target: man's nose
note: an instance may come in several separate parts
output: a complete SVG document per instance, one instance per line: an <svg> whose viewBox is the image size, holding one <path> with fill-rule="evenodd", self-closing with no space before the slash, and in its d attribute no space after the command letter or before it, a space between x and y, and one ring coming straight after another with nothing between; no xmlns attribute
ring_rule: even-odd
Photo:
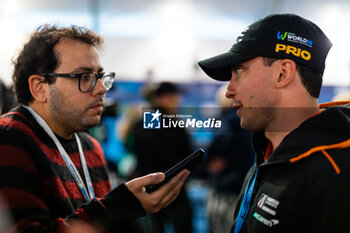
<svg viewBox="0 0 350 233"><path fill-rule="evenodd" d="M236 94L236 82L235 77L232 76L232 77L227 87L226 93L225 94L226 98L234 98Z"/></svg>
<svg viewBox="0 0 350 233"><path fill-rule="evenodd" d="M105 86L100 78L99 79L98 77L97 82L95 86L92 91L93 96L94 95L98 95L105 94L107 90Z"/></svg>

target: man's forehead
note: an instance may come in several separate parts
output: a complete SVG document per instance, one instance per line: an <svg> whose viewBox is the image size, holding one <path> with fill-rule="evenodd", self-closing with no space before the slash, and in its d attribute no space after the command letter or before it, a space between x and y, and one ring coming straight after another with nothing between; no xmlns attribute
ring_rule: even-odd
<svg viewBox="0 0 350 233"><path fill-rule="evenodd" d="M58 68L63 65L71 71L94 71L94 72L103 70L100 59L99 53L95 46L89 44L82 41L67 38L63 38L54 46L54 51L58 61Z"/></svg>
<svg viewBox="0 0 350 233"><path fill-rule="evenodd" d="M95 48L97 50L95 46L88 43L84 41L76 39L74 39L66 37L61 37L63 38L60 38L54 47L55 50L62 48L70 47L74 47L79 46Z"/></svg>

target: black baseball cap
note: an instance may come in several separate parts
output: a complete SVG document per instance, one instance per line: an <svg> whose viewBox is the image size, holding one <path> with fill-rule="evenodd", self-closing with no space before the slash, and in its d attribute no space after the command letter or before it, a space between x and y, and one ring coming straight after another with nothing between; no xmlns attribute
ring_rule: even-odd
<svg viewBox="0 0 350 233"><path fill-rule="evenodd" d="M237 38L236 42L228 52L219 55L202 61L198 63L205 73L214 79L221 81L227 81L231 79L231 66L239 64L251 59L259 56L282 59L291 59L297 63L308 67L319 73L323 74L325 67L325 60L332 45L330 41L318 26L306 19L294 14L271 14L259 20L252 24Z"/></svg>

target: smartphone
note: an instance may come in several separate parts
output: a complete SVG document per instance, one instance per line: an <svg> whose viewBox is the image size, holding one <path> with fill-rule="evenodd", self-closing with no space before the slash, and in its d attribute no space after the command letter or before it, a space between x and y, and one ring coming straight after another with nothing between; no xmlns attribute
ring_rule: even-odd
<svg viewBox="0 0 350 233"><path fill-rule="evenodd" d="M146 192L150 193L156 190L166 183L172 178L179 172L184 169L192 170L199 166L203 160L204 158L204 151L201 147L181 161L176 164L164 173L165 175L165 179L160 183L151 185L146 187Z"/></svg>

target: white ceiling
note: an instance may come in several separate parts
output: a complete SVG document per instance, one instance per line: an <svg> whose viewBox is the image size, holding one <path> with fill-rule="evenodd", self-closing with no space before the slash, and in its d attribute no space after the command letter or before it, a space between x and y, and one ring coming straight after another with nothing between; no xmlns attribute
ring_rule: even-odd
<svg viewBox="0 0 350 233"><path fill-rule="evenodd" d="M0 19L11 15L21 18L21 16L48 14L86 14L94 21L99 21L99 19L105 15L116 17L120 17L126 15L141 15L154 14L154 9L159 6L169 3L187 5L185 6L198 15L204 16L236 19L251 22L268 14L273 13L291 12L299 14L312 20L316 20L333 10L340 10L349 12L350 4L350 0L242 0L148 0L0 0Z"/></svg>
<svg viewBox="0 0 350 233"><path fill-rule="evenodd" d="M184 59L184 54L178 60L184 60L178 67L167 67L163 61L164 74L160 72L163 77L170 69L184 71L192 66L193 59L203 58L228 50L231 44L243 29L257 19L272 13L295 13L313 21L321 27L330 38L334 45L329 55L325 78L326 83L338 85L350 85L350 56L344 51L350 51L348 40L350 33L346 26L350 23L350 0L0 0L0 30L4 33L0 38L0 76L9 82L11 74L11 66L10 59L21 46L26 36L41 24L46 23L77 24L91 28L106 37L113 54L107 52L108 64L115 69L117 69L125 76L142 77L147 69L145 64L130 64L125 61L119 61L113 57L125 57L131 60L141 60L130 55L135 54L151 39L159 40L159 34L170 41L172 34L168 30L176 30L185 36L173 38L172 42L177 39L187 44L189 40L194 46L205 45L191 54L191 58ZM173 72L174 76L189 76L188 72L180 73ZM116 47L117 42L122 43L122 47ZM164 57L168 54L158 53L160 57ZM129 67L139 67L139 73L133 68ZM155 61L152 66L156 66L160 62ZM192 64L183 67L188 62ZM153 51L146 48L146 52ZM123 54L117 53L123 50ZM132 43L137 40L137 44ZM129 49L124 49L126 45ZM190 47L185 47L190 51Z"/></svg>

